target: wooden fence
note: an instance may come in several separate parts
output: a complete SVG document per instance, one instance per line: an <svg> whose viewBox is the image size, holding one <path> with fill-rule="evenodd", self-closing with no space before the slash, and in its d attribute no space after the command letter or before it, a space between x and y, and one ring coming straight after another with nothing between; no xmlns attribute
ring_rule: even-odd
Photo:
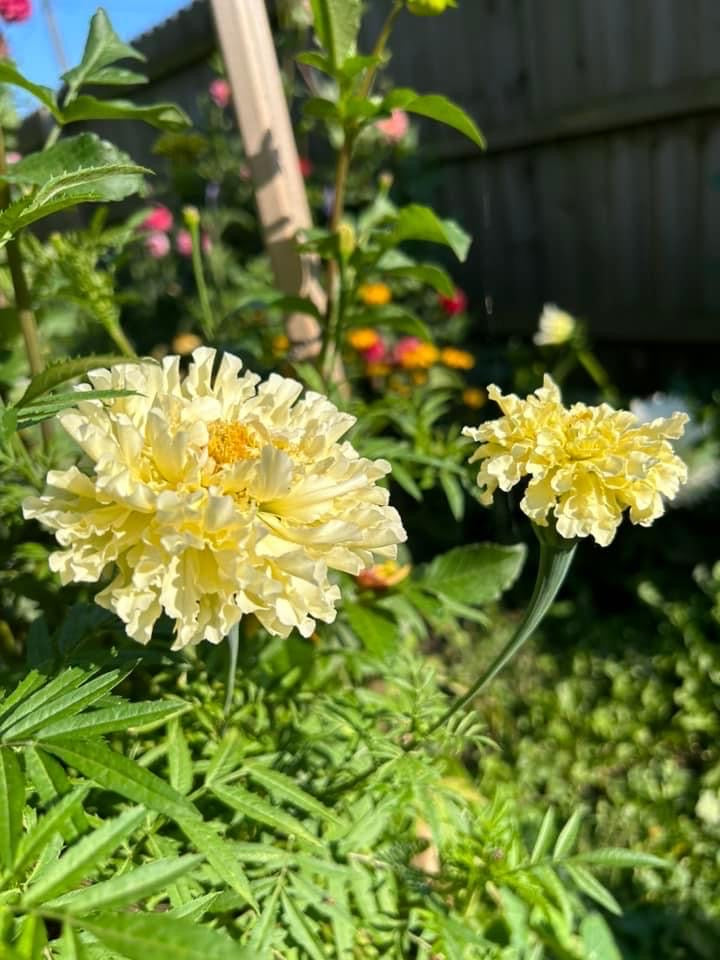
<svg viewBox="0 0 720 960"><path fill-rule="evenodd" d="M554 301L586 318L595 336L618 341L718 341L720 335L720 4L717 0L459 0L459 8L437 19L405 16L393 47L391 72L396 83L447 94L467 109L485 131L490 149L484 154L438 125L423 124L423 149L440 162L434 205L459 221L476 237L467 265L458 272L460 281L484 307L482 322L488 332L530 329L544 301ZM150 60L152 84L139 92L139 99L171 99L193 112L198 91L205 88L209 74L205 61L214 47L212 22L204 0L139 40ZM111 136L135 156L146 154L153 132L135 128L123 134L117 124ZM376 34L389 0L371 0L364 37Z"/></svg>

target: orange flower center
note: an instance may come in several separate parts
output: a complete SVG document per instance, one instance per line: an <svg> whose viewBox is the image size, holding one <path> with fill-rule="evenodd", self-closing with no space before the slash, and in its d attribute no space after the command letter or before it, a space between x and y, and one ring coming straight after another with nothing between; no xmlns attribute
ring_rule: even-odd
<svg viewBox="0 0 720 960"><path fill-rule="evenodd" d="M252 431L241 423L218 420L208 425L209 440L208 445L208 453L218 465L233 463L239 460L251 458L258 454L258 446L257 441Z"/></svg>

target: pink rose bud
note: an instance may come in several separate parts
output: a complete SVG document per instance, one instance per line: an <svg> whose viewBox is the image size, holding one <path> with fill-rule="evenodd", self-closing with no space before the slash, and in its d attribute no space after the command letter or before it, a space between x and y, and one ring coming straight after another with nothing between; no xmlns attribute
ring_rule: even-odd
<svg viewBox="0 0 720 960"><path fill-rule="evenodd" d="M230 102L232 94L230 85L224 78L216 78L210 84L208 90L210 97L219 108L224 109Z"/></svg>
<svg viewBox="0 0 720 960"><path fill-rule="evenodd" d="M454 292L451 296L447 296L439 295L438 300L443 311L450 317L463 313L467 308L467 296L460 288L456 288Z"/></svg>
<svg viewBox="0 0 720 960"><path fill-rule="evenodd" d="M170 251L170 240L165 232L156 231L149 234L145 240L145 247L152 258L157 259L164 258Z"/></svg>
<svg viewBox="0 0 720 960"><path fill-rule="evenodd" d="M0 15L7 23L20 22L27 20L31 15L32 9L30 0L0 0Z"/></svg>
<svg viewBox="0 0 720 960"><path fill-rule="evenodd" d="M172 229L173 223L173 214L165 205L157 205L154 209L142 222L142 228L151 231L167 232Z"/></svg>
<svg viewBox="0 0 720 960"><path fill-rule="evenodd" d="M407 113L401 109L392 109L390 117L376 121L375 125L377 130L389 141L395 143L399 142L405 137L409 129L409 119Z"/></svg>
<svg viewBox="0 0 720 960"><path fill-rule="evenodd" d="M188 257L192 256L192 238L190 232L184 229L180 229L177 234L175 243L176 249L181 256Z"/></svg>

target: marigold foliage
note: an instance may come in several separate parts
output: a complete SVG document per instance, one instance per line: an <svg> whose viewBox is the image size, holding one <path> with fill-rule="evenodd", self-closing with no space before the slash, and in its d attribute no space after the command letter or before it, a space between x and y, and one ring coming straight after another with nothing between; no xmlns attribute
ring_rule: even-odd
<svg viewBox="0 0 720 960"><path fill-rule="evenodd" d="M214 377L216 350L198 348L185 378L181 378L179 357L166 357L161 367L150 362L91 372L89 379L96 388L131 389L138 394L110 402L85 401L59 418L93 463L93 475L86 476L76 468L49 472L47 494L25 501L24 512L54 530L62 548L49 561L63 581L98 581L112 565L118 572L96 601L119 614L132 638L146 644L162 611L176 621L174 649L205 640L218 644L242 615L253 612L270 633L286 636L295 628L309 637L317 619L332 622L340 592L328 579L329 569L357 574L380 558L395 558L397 543L406 538L399 515L388 503L388 491L376 484L391 470L387 461L362 459L350 444L337 442L355 422L321 395L309 392L300 400L301 384L274 374L265 383L249 371L240 376L242 361L226 352Z"/></svg>
<svg viewBox="0 0 720 960"><path fill-rule="evenodd" d="M560 535L567 538L592 536L603 547L611 542L627 508L631 523L648 526L665 512L664 498L672 499L687 478L687 469L668 441L681 437L688 417L684 412L643 424L629 411L616 411L607 404L591 407L579 402L568 409L562 405L560 390L547 373L542 387L523 400L513 394L504 396L495 384L488 387L489 398L497 402L505 416L462 431L480 444L469 462L483 461L477 479L485 505L491 503L496 489L508 491L525 478L530 477L520 508L538 525L547 526L552 518Z"/></svg>

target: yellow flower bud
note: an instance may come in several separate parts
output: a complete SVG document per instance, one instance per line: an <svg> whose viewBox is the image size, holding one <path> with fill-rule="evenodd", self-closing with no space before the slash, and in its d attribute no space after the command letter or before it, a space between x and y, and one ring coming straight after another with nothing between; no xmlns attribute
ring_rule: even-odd
<svg viewBox="0 0 720 960"><path fill-rule="evenodd" d="M342 256L346 258L351 256L355 248L356 244L355 230L349 222L344 222L339 225L338 232L339 248Z"/></svg>
<svg viewBox="0 0 720 960"><path fill-rule="evenodd" d="M182 209L184 222L189 229L200 224L200 213L196 206L188 205Z"/></svg>
<svg viewBox="0 0 720 960"><path fill-rule="evenodd" d="M408 0L407 4L407 8L410 13L420 16L436 16L442 14L448 8L457 6L455 0Z"/></svg>

